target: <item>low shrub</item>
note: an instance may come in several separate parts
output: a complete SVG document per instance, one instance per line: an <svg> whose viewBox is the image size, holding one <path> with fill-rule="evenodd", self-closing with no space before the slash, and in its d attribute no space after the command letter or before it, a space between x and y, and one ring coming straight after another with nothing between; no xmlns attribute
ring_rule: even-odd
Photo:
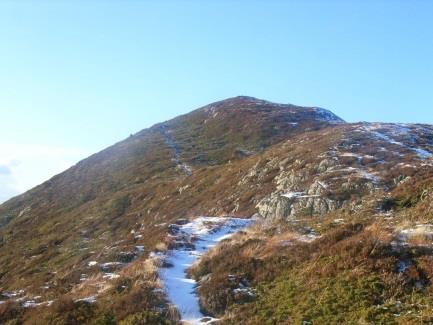
<svg viewBox="0 0 433 325"><path fill-rule="evenodd" d="M119 322L119 325L170 325L171 323L167 320L160 314L155 312L140 312L129 316L123 320Z"/></svg>

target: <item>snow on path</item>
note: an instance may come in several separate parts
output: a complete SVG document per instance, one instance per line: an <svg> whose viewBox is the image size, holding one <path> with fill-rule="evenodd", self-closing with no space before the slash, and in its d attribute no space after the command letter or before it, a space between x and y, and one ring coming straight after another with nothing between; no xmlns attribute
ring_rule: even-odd
<svg viewBox="0 0 433 325"><path fill-rule="evenodd" d="M214 319L204 316L200 310L199 301L196 292L196 281L187 277L186 271L203 254L222 240L229 237L234 233L244 228L253 222L250 220L235 218L206 217L200 217L190 222L182 225L174 225L177 230L175 236L180 246L169 251L165 257L165 265L169 265L169 267L162 267L159 273L169 300L176 306L180 313L182 321L188 324L205 324Z"/></svg>

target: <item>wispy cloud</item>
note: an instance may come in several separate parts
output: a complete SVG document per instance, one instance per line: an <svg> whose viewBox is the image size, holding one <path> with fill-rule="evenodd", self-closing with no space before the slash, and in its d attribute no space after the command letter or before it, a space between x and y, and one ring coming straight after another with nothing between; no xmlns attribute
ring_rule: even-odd
<svg viewBox="0 0 433 325"><path fill-rule="evenodd" d="M13 186L14 181L11 175L7 175L3 174L0 173L0 203L5 201L9 198L19 194L19 193Z"/></svg>
<svg viewBox="0 0 433 325"><path fill-rule="evenodd" d="M22 193L43 182L55 175L65 170L90 154L86 150L73 148L66 148L51 146L12 144L0 144L0 203L18 194Z"/></svg>
<svg viewBox="0 0 433 325"><path fill-rule="evenodd" d="M0 175L10 175L12 173L10 168L6 165L0 165Z"/></svg>

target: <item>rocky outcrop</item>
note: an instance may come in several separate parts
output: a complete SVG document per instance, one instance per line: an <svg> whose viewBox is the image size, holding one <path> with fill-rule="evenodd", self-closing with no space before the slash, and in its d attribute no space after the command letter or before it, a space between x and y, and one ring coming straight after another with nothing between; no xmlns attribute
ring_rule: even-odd
<svg viewBox="0 0 433 325"><path fill-rule="evenodd" d="M256 206L261 216L266 219L287 219L292 216L292 207L294 200L282 196L278 194L271 194L270 196L265 198L259 202Z"/></svg>
<svg viewBox="0 0 433 325"><path fill-rule="evenodd" d="M308 181L311 177L310 169L303 169L297 172L293 171L282 171L275 179L276 187L276 191L271 194L260 201L256 206L261 216L267 219L278 219L282 220L291 219L304 215L323 215L340 207L343 203L328 198L326 195L328 191L326 183L316 179L308 185Z"/></svg>
<svg viewBox="0 0 433 325"><path fill-rule="evenodd" d="M257 206L259 213L263 218L270 219L276 219L280 220L295 219L300 216L307 215L324 215L341 207L343 203L331 199L313 195L306 195L300 192L299 195L287 196L283 194L274 193L259 202Z"/></svg>

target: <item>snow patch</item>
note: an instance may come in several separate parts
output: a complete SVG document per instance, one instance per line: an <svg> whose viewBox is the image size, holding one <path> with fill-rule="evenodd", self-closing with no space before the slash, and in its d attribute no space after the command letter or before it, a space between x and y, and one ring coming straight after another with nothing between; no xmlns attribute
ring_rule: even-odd
<svg viewBox="0 0 433 325"><path fill-rule="evenodd" d="M343 124L345 123L344 120L343 120L334 114L330 111L326 109L318 107L314 107L313 110L317 113L318 117L317 120L327 122L331 124Z"/></svg>
<svg viewBox="0 0 433 325"><path fill-rule="evenodd" d="M139 246L135 246L135 249L140 253L144 252L144 246L140 245Z"/></svg>
<svg viewBox="0 0 433 325"><path fill-rule="evenodd" d="M394 136L406 136L410 134L410 129L407 128L407 125L403 124L388 125L388 124L373 123L371 124L366 124L362 126L362 129L369 132L377 138L398 146L406 148L416 153L420 159L427 159L433 157L433 153L421 148L416 148L411 145L407 145L403 143L396 140L390 136L382 132L377 131L378 129L381 130L386 129L388 133L392 134ZM414 143L415 139L411 136L410 142Z"/></svg>
<svg viewBox="0 0 433 325"><path fill-rule="evenodd" d="M179 311L181 316L181 320L189 324L204 324L216 320L205 316L201 312L196 291L196 281L187 277L186 271L195 262L207 251L211 248L217 245L218 242L229 237L235 232L248 226L253 221L244 219L236 218L206 217L200 217L192 221L182 225L177 225L177 230L176 239L189 244L187 245L181 245L174 249L168 251L166 255L153 253L153 255L164 259L165 265L170 265L171 267L161 268L159 272L160 277L164 285L165 291L170 301L175 304ZM193 243L192 248L190 243Z"/></svg>
<svg viewBox="0 0 433 325"><path fill-rule="evenodd" d="M283 197L285 197L291 199L303 198L307 198L320 197L320 195L307 195L303 192L288 192L280 195Z"/></svg>
<svg viewBox="0 0 433 325"><path fill-rule="evenodd" d="M90 303L91 304L96 302L96 296L88 296L90 297L86 297L81 299L79 299L74 302L78 302L82 301L88 303Z"/></svg>
<svg viewBox="0 0 433 325"><path fill-rule="evenodd" d="M358 159L362 159L362 157L361 156L354 153L344 152L346 153L342 153L338 155L341 157L353 157Z"/></svg>
<svg viewBox="0 0 433 325"><path fill-rule="evenodd" d="M125 263L117 262L109 262L101 264L101 269L105 270L108 269L112 268L113 267L117 267L122 265Z"/></svg>
<svg viewBox="0 0 433 325"><path fill-rule="evenodd" d="M120 277L120 275L115 273L104 273L103 277L104 279L108 279L110 280L115 279Z"/></svg>
<svg viewBox="0 0 433 325"><path fill-rule="evenodd" d="M417 224L419 225L415 225L415 227L401 230L399 234L399 239L402 241L406 241L410 238L418 236L422 236L425 238L433 239L433 225L429 224Z"/></svg>
<svg viewBox="0 0 433 325"><path fill-rule="evenodd" d="M412 150L416 152L419 157L423 159L427 159L433 157L433 154L423 149L419 148L412 148Z"/></svg>
<svg viewBox="0 0 433 325"><path fill-rule="evenodd" d="M15 298L15 297L24 295L25 291L21 289L22 290L18 290L11 292L2 292L2 294L1 295L7 298Z"/></svg>
<svg viewBox="0 0 433 325"><path fill-rule="evenodd" d="M244 294L249 296L254 297L256 296L252 289L248 287L243 287L245 288L237 288L233 289L233 292L236 294Z"/></svg>

